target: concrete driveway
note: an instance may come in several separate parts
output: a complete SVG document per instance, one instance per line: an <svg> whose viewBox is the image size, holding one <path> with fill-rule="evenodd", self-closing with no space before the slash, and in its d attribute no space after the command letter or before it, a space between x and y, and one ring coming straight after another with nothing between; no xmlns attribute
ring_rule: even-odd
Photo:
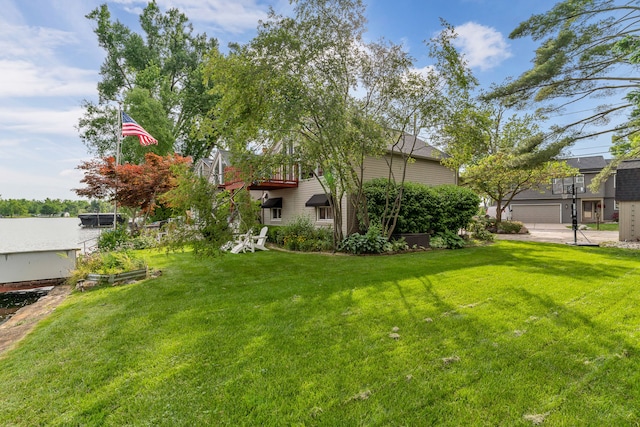
<svg viewBox="0 0 640 427"><path fill-rule="evenodd" d="M502 240L512 240L542 242L555 243L574 243L574 233L571 228L571 224L525 224L530 234L497 234L495 239ZM618 231L598 231L594 229L586 230L578 230L576 234L577 240L577 244L599 244L605 242L617 242L619 237Z"/></svg>

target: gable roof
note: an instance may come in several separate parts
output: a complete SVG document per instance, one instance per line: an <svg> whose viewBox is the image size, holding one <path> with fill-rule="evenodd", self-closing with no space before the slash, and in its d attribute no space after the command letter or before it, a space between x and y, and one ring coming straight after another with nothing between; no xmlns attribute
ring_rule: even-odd
<svg viewBox="0 0 640 427"><path fill-rule="evenodd" d="M565 159L566 163L570 166L578 169L582 172L595 171L599 171L606 167L609 162L602 156L591 156L587 157L580 157Z"/></svg>
<svg viewBox="0 0 640 427"><path fill-rule="evenodd" d="M206 166L211 167L213 164L213 159L211 158L200 158L197 163L201 163L205 165Z"/></svg>
<svg viewBox="0 0 640 427"><path fill-rule="evenodd" d="M387 147L387 151L391 153L393 151L409 155L412 157L425 159L440 160L447 157L445 153L428 144L418 137L404 132L397 144L393 145L391 144Z"/></svg>

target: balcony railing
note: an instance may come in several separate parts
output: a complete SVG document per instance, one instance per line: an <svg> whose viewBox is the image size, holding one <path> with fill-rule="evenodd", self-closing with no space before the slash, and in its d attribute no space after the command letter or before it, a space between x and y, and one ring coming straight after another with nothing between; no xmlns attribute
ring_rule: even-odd
<svg viewBox="0 0 640 427"><path fill-rule="evenodd" d="M294 188L298 186L298 168L295 164L294 166L284 166L270 171L257 174L252 173L248 174L235 167L226 167L224 170L224 188L230 190L240 188L246 184L250 190L262 190L288 188Z"/></svg>

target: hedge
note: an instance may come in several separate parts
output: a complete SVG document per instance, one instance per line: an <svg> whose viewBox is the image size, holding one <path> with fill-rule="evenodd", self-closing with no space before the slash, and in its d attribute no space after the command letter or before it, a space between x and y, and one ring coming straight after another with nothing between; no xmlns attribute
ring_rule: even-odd
<svg viewBox="0 0 640 427"><path fill-rule="evenodd" d="M429 233L433 235L450 231L456 232L468 225L473 216L477 214L480 201L479 197L470 189L453 185L444 185L432 187L422 184L409 182L404 184L401 206L394 233ZM367 201L367 207L370 223L377 222L382 223L386 200L387 191L392 201L396 198L400 189L399 185L389 184L388 180L379 177L364 184L364 190Z"/></svg>

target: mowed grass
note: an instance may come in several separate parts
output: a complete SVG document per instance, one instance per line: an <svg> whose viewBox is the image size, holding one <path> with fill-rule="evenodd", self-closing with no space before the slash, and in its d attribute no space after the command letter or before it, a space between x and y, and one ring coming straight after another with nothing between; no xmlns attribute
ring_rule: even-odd
<svg viewBox="0 0 640 427"><path fill-rule="evenodd" d="M13 351L0 357L0 425L151 425L155 426L246 425L406 426L459 425L637 425L640 421L640 256L639 251L502 241L490 246L454 251L433 251L392 256L359 257L267 252L198 260L191 254L148 254L150 264L164 272L161 278L74 294Z"/></svg>
<svg viewBox="0 0 640 427"><path fill-rule="evenodd" d="M597 224L593 223L590 223L586 224L582 224L586 226L587 226L589 230L596 231L619 231L619 224L617 223L603 223ZM569 225L565 228L572 229L572 225Z"/></svg>
<svg viewBox="0 0 640 427"><path fill-rule="evenodd" d="M619 224L617 223L602 223L598 225L594 224L589 224L589 228L593 230L608 231L619 231Z"/></svg>

